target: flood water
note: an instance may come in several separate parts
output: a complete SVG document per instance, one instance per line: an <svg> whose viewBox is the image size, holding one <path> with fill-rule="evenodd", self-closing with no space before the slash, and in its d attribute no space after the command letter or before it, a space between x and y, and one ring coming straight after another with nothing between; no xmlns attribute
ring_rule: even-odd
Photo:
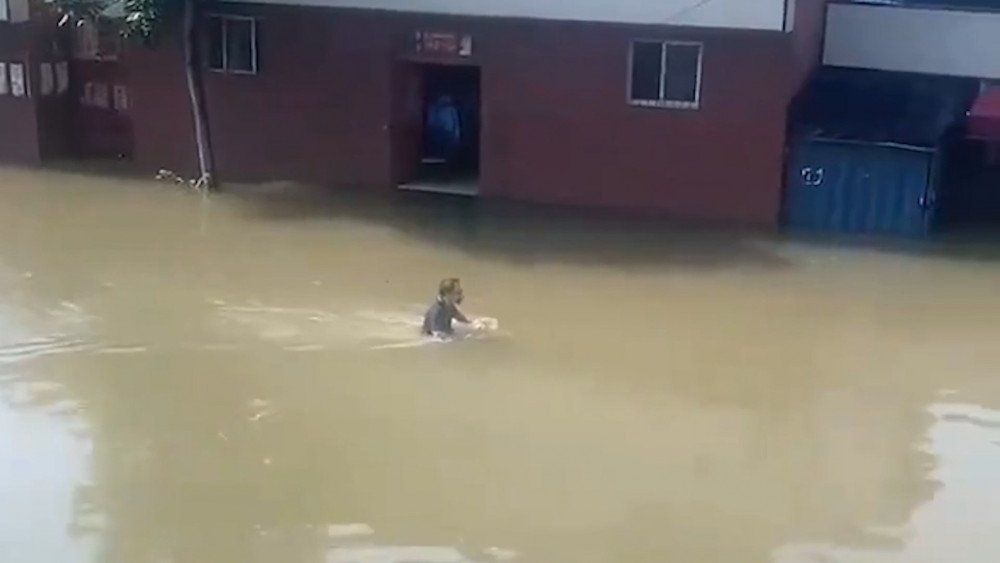
<svg viewBox="0 0 1000 563"><path fill-rule="evenodd" d="M532 563L880 563L997 562L1000 555L1000 267L1000 246L967 242L882 248L809 243L753 235L666 230L653 224L577 218L526 208L502 208L416 197L380 201L353 193L322 199L271 186L203 199L173 186L79 173L0 170L0 562L219 563L231 562L450 563L509 561ZM498 318L501 330L483 339L418 346L415 325L441 277L462 276L468 313Z"/></svg>

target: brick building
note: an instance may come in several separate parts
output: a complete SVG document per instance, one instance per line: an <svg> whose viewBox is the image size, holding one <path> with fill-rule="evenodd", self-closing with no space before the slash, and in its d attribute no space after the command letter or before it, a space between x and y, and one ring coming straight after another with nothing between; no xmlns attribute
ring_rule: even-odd
<svg viewBox="0 0 1000 563"><path fill-rule="evenodd" d="M403 12L388 0L277 0L259 3L219 3L206 6L203 19L208 114L220 178L245 181L288 179L318 184L388 190L399 186L547 203L629 209L679 217L775 226L780 205L787 114L790 103L819 60L825 2L821 0L719 0L701 4L683 0L640 0L557 2L550 0L491 2L413 0ZM195 153L180 49L168 44L155 51L130 50L127 59L136 158L140 166L194 172ZM428 116L435 100L450 99L462 131L452 153L454 167L429 154Z"/></svg>

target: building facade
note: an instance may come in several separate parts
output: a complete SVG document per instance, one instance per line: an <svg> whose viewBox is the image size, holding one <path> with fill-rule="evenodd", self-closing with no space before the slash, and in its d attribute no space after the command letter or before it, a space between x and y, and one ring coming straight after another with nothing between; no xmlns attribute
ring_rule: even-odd
<svg viewBox="0 0 1000 563"><path fill-rule="evenodd" d="M944 226L959 227L977 223L1000 223L1000 55L1000 0L915 0L886 5L858 2L839 2L830 4L825 35L824 64L831 67L877 72L907 78L913 90L930 78L951 79L954 83L971 82L978 91L968 98L961 116L946 140L943 185L939 195ZM939 95L939 102L950 103L945 96Z"/></svg>
<svg viewBox="0 0 1000 563"><path fill-rule="evenodd" d="M67 153L70 135L68 126L71 107L68 96L69 72L67 57L67 42L54 21L45 11L25 0L0 0L0 161L27 164L37 163L46 158L56 158Z"/></svg>
<svg viewBox="0 0 1000 563"><path fill-rule="evenodd" d="M207 106L218 175L226 181L294 180L313 184L388 190L401 186L444 190L534 202L621 209L694 219L776 226L781 196L786 126L789 104L819 61L825 0L722 0L701 5L679 0L584 1L571 3L538 0L483 3L467 0L415 1L399 12L389 0L275 0L269 3L223 3L207 5L202 19ZM126 56L135 160L148 170L167 168L185 174L195 172L195 149L180 48L168 43L155 50L130 49ZM456 141L446 159L431 155L431 115L444 116ZM454 169L438 166L446 160L462 163Z"/></svg>

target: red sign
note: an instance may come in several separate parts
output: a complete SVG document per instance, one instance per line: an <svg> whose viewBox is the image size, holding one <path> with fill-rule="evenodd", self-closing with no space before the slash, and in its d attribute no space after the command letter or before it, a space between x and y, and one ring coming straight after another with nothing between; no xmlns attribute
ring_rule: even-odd
<svg viewBox="0 0 1000 563"><path fill-rule="evenodd" d="M461 35L454 33L428 32L416 32L415 36L416 44L416 52L422 54L467 57L472 56L472 37L468 35Z"/></svg>

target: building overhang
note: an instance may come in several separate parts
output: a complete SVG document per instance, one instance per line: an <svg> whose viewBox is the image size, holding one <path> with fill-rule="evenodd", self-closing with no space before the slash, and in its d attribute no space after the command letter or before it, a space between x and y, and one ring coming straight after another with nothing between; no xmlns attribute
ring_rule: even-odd
<svg viewBox="0 0 1000 563"><path fill-rule="evenodd" d="M789 31L795 0L532 0L259 0L254 3L281 5L357 9L463 16L535 19L649 25L661 25L763 31Z"/></svg>

